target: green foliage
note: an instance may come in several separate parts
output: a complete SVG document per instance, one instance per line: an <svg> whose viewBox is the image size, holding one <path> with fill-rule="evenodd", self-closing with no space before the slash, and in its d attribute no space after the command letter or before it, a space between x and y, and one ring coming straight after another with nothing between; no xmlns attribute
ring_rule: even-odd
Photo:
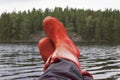
<svg viewBox="0 0 120 80"><path fill-rule="evenodd" d="M22 12L17 12L19 13L14 12L10 13L3 13L0 17L0 41L5 41L9 42L13 40L28 40L32 38L34 34L35 35L39 33L37 32L43 32L42 26L42 22L45 17L48 16L52 16L56 17L61 21L62 21L65 26L67 29L68 33L71 33L76 34L81 37L83 41L90 42L120 42L120 35L119 37L120 29L120 11L118 10L107 9L104 11L98 10L98 11L79 9L73 9L68 7L64 9L60 8L61 7L57 7L53 10L47 8L44 12L40 9L36 10L34 7L30 12L30 10Z"/></svg>

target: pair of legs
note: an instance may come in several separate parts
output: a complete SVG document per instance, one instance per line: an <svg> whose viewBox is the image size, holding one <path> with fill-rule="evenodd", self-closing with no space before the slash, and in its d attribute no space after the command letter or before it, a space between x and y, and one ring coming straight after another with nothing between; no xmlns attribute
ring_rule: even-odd
<svg viewBox="0 0 120 80"><path fill-rule="evenodd" d="M41 74L40 80L91 80L93 79L91 74L86 71L84 71L80 70L81 66L80 67L80 62L78 60L79 55L80 57L80 53L77 47L76 46L68 36L66 30L64 26L57 18L48 16L48 17L45 18L43 22L44 30L47 36L47 37L40 40L38 45L40 53L40 56L41 54L42 58L45 62L44 71L45 72L42 76Z"/></svg>

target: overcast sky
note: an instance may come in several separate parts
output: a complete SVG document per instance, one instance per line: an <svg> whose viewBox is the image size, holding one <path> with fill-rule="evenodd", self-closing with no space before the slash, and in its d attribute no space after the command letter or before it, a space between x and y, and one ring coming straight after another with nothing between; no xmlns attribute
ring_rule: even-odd
<svg viewBox="0 0 120 80"><path fill-rule="evenodd" d="M0 0L0 14L4 12L9 12L16 11L16 12L18 11L22 11L30 9L30 10L34 8L37 9L42 8L40 9L45 10L47 8L54 9L55 5L56 7L60 7L65 8L66 6L74 8L87 9L91 9L96 10L100 9L104 10L106 8L119 9L120 11L120 0Z"/></svg>

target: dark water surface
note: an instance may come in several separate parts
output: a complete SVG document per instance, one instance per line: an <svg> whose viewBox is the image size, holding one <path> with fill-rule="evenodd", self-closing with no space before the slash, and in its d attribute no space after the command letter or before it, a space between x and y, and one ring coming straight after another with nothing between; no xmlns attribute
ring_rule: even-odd
<svg viewBox="0 0 120 80"><path fill-rule="evenodd" d="M37 80L38 78L43 72L42 73L44 63L39 55L37 45L35 44L0 44L0 80ZM95 80L120 80L120 46L102 46L92 45L80 46L78 45L79 48L81 52L81 57L80 55L79 61L81 62L82 68L83 69L87 70L93 74Z"/></svg>

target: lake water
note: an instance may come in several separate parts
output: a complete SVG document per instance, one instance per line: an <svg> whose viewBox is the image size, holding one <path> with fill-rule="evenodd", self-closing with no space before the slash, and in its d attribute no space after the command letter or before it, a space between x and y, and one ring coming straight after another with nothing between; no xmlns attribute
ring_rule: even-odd
<svg viewBox="0 0 120 80"><path fill-rule="evenodd" d="M37 44L27 44L24 43L20 44L0 44L0 80L38 80L38 77L43 73L43 69L44 63L39 55L38 51ZM94 78L94 80L120 80L120 46L108 46L88 45L84 45L80 46L80 43L78 46L81 52L81 57L80 55L79 61L81 62L82 68L83 69L87 70L93 74Z"/></svg>

